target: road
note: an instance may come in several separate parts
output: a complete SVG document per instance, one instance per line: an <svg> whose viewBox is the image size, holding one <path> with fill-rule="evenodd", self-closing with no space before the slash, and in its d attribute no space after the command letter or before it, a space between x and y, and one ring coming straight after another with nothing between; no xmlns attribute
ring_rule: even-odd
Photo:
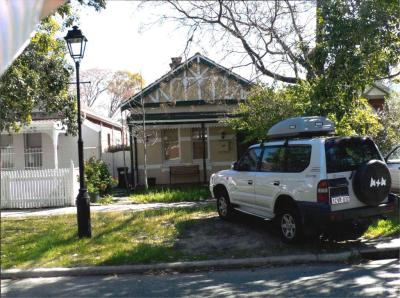
<svg viewBox="0 0 400 298"><path fill-rule="evenodd" d="M257 297L264 296L302 296L306 297L315 296L330 296L334 297L357 296L399 297L400 291L400 268L398 259L371 261L367 263L355 265L339 264L322 264L291 266L270 268L247 269L226 271L188 273L184 274L173 273L153 275L131 275L43 278L15 280L2 280L1 285L2 296L9 297L116 297L179 297L194 296L198 297L235 296Z"/></svg>

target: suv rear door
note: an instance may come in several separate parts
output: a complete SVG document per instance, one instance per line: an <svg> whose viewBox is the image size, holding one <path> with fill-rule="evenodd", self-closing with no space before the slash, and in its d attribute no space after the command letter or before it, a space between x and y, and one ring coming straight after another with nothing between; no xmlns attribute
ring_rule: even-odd
<svg viewBox="0 0 400 298"><path fill-rule="evenodd" d="M330 196L331 210L334 211L355 208L364 206L366 205L357 198L353 190L352 180L355 172L360 165L374 159L379 160L383 160L373 141L368 138L356 137L339 137L337 138L330 138L325 140L325 153L327 177L330 185Z"/></svg>

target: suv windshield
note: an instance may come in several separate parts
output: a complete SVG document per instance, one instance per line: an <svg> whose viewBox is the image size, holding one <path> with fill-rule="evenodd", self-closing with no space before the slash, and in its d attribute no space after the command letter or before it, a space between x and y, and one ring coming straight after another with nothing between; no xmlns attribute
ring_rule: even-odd
<svg viewBox="0 0 400 298"><path fill-rule="evenodd" d="M325 144L325 148L327 171L329 173L351 171L356 169L361 164L373 159L382 160L380 155L375 145L372 140L368 138L352 137L348 137L346 138L334 138L326 140Z"/></svg>

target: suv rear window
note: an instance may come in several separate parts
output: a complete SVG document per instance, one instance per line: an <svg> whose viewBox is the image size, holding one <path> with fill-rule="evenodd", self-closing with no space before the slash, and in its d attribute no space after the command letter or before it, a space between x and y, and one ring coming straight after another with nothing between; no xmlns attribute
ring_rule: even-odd
<svg viewBox="0 0 400 298"><path fill-rule="evenodd" d="M375 145L371 139L367 138L353 137L347 138L334 138L326 140L325 145L326 164L328 173L352 171L356 169L361 164L370 160L375 159L381 160L381 157Z"/></svg>

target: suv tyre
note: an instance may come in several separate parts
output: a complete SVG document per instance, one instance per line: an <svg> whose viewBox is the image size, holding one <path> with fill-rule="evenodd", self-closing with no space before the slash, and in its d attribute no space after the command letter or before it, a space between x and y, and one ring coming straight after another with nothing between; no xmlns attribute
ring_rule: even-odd
<svg viewBox="0 0 400 298"><path fill-rule="evenodd" d="M217 210L220 218L227 220L232 219L234 211L234 210L231 205L229 198L229 197L226 192L218 195L217 200Z"/></svg>
<svg viewBox="0 0 400 298"><path fill-rule="evenodd" d="M279 228L281 236L282 241L289 244L298 243L302 241L304 236L303 233L303 228L300 215L297 209L293 207L288 208L279 213L278 220Z"/></svg>

